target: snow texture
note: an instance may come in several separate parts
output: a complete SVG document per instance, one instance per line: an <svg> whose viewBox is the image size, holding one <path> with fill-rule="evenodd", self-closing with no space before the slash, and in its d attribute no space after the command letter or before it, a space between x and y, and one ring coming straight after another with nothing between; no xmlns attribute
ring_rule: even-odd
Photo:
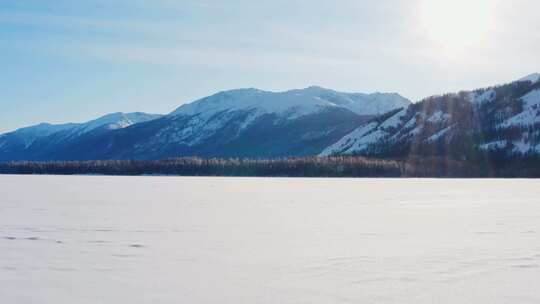
<svg viewBox="0 0 540 304"><path fill-rule="evenodd" d="M439 123L446 122L450 117L450 115L439 110L438 110L430 116L427 120L432 123Z"/></svg>
<svg viewBox="0 0 540 304"><path fill-rule="evenodd" d="M495 141L487 143L480 145L480 149L488 151L493 150L497 150L504 149L507 145L507 141L505 140L501 140L499 141Z"/></svg>
<svg viewBox="0 0 540 304"><path fill-rule="evenodd" d="M496 97L496 93L494 89L488 89L486 90L475 91L470 93L469 94L469 101L474 104L479 105L493 101Z"/></svg>
<svg viewBox="0 0 540 304"><path fill-rule="evenodd" d="M443 129L431 136L426 140L429 142L433 142L437 141L444 136L451 130L453 126L449 126L449 127Z"/></svg>
<svg viewBox="0 0 540 304"><path fill-rule="evenodd" d="M405 108L400 111L382 123L380 127L383 129L394 128L398 127L401 123L402 122L402 118L407 114L407 108Z"/></svg>
<svg viewBox="0 0 540 304"><path fill-rule="evenodd" d="M503 122L499 127L505 128L513 126L526 126L533 125L540 122L540 90L537 89L530 92L521 98L523 105L523 111L516 115Z"/></svg>
<svg viewBox="0 0 540 304"><path fill-rule="evenodd" d="M513 150L514 153L519 154L525 155L530 153L534 152L534 147L529 142L525 142L522 138L522 140L512 142L514 147Z"/></svg>
<svg viewBox="0 0 540 304"><path fill-rule="evenodd" d="M158 177L94 177L0 176L0 293L3 303L64 304L231 303L301 303L324 304L332 303L427 304L483 303L487 304L540 303L540 251L540 180L325 179L195 178Z"/></svg>
<svg viewBox="0 0 540 304"><path fill-rule="evenodd" d="M418 113L410 119L403 127L403 129L409 129L415 126L417 122L417 116L421 114L419 114Z"/></svg>
<svg viewBox="0 0 540 304"><path fill-rule="evenodd" d="M339 153L345 154L349 154L360 151L361 149L366 147L370 143L372 143L377 140L384 135L384 131L374 131L378 125L375 121L365 125L358 128L344 137L340 140L334 144L325 149L320 155L323 156L327 156Z"/></svg>
<svg viewBox="0 0 540 304"><path fill-rule="evenodd" d="M540 73L535 73L531 74L518 80L519 81L528 81L534 83L540 81Z"/></svg>

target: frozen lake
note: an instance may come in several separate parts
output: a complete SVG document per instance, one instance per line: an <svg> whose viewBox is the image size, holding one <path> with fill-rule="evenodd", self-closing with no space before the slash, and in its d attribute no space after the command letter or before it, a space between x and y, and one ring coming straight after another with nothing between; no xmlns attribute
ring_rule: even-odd
<svg viewBox="0 0 540 304"><path fill-rule="evenodd" d="M88 177L0 176L0 302L9 304L42 303L66 304L77 303L220 303L325 303L540 303L540 180L440 180L195 178L171 177Z"/></svg>

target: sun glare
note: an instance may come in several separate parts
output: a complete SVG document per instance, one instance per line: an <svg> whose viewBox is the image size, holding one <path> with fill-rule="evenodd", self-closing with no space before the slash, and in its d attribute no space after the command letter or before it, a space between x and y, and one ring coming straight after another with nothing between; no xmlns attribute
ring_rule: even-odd
<svg viewBox="0 0 540 304"><path fill-rule="evenodd" d="M452 49L462 49L480 44L486 41L489 37L489 33L494 24L495 18L495 12L497 0L421 0L419 10L420 15L419 20L422 33L426 35L429 40L441 47Z"/></svg>

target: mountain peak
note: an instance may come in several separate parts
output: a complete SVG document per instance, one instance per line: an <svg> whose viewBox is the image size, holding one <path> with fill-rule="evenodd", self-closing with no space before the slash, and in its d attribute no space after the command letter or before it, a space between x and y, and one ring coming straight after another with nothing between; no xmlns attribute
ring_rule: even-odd
<svg viewBox="0 0 540 304"><path fill-rule="evenodd" d="M307 91L334 91L330 89L328 89L320 86L314 85L310 85L312 86L309 86L302 90Z"/></svg>
<svg viewBox="0 0 540 304"><path fill-rule="evenodd" d="M327 107L339 107L347 109L359 115L377 115L410 104L409 100L397 94L387 94L381 93L373 94L347 93L335 91L318 86L312 86L302 89L298 89L281 92L271 92L252 88L248 89L239 89L221 92L181 106L169 115L190 115L201 114L205 116L211 116L219 112L228 111L249 111L256 110L261 113L285 114L295 117L315 112Z"/></svg>
<svg viewBox="0 0 540 304"><path fill-rule="evenodd" d="M89 131L100 127L105 126L110 129L115 129L124 128L134 124L151 120L155 119L160 117L162 115L155 114L151 114L139 112L126 113L122 112L114 112L116 113L111 113L85 123L81 125L85 131Z"/></svg>

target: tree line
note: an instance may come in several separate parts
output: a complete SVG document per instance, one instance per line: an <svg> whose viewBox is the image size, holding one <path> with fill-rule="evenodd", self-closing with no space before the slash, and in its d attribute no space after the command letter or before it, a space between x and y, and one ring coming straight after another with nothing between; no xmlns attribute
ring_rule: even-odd
<svg viewBox="0 0 540 304"><path fill-rule="evenodd" d="M515 158L510 161L503 161L493 158L485 158L461 161L445 157L410 156L404 159L378 159L355 156L336 156L332 157L314 157L267 159L220 159L216 158L208 159L193 157L180 158L161 160L100 160L90 161L12 162L0 163L0 174L41 174L64 175L157 175L190 176L291 177L540 177L540 161L539 157L531 158Z"/></svg>
<svg viewBox="0 0 540 304"><path fill-rule="evenodd" d="M336 157L324 158L312 157L263 160L253 159L206 159L194 157L161 160L112 160L78 161L32 162L14 162L0 163L0 174L54 174L63 175L86 174L119 175L166 175L189 176L247 176L320 177L356 177L360 176L373 177L399 177L401 171L399 162L388 160L377 160L360 157Z"/></svg>

